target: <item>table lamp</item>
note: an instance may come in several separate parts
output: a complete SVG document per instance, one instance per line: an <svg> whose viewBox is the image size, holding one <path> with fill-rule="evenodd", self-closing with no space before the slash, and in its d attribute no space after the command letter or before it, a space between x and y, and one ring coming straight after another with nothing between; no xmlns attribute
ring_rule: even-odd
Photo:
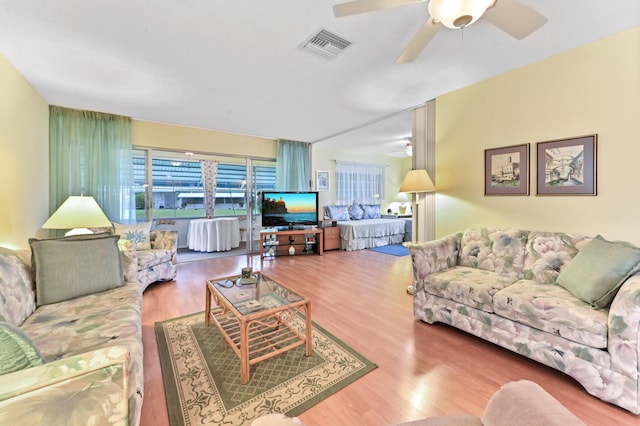
<svg viewBox="0 0 640 426"><path fill-rule="evenodd" d="M426 170L420 169L415 170L410 170L405 177L400 187L399 191L409 193L416 194L414 198L415 202L414 204L415 222L415 233L412 237L412 241L416 241L419 234L418 231L419 227L418 208L418 203L417 194L422 193L435 192L435 187ZM409 285L407 288L407 293L413 295L414 291L413 285Z"/></svg>
<svg viewBox="0 0 640 426"><path fill-rule="evenodd" d="M94 233L88 228L93 228L112 227L111 223L93 197L92 196L69 196L65 201L51 216L43 225L42 228L47 229L69 229L65 236L85 234L90 234Z"/></svg>
<svg viewBox="0 0 640 426"><path fill-rule="evenodd" d="M406 202L410 201L408 194L405 192L401 192L396 196L396 201L399 202L398 208L399 212L399 214L404 215L406 212Z"/></svg>

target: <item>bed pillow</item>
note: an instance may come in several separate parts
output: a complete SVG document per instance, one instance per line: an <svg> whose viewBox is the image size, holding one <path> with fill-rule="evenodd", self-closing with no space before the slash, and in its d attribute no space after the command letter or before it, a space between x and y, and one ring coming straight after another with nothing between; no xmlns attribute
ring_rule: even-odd
<svg viewBox="0 0 640 426"><path fill-rule="evenodd" d="M0 375L2 375L35 366L43 365L43 359L39 351L28 336L19 328L5 322L0 322Z"/></svg>
<svg viewBox="0 0 640 426"><path fill-rule="evenodd" d="M354 202L353 204L348 207L348 211L350 219L353 220L359 220L363 219L364 215L364 211L360 205L360 204Z"/></svg>
<svg viewBox="0 0 640 426"><path fill-rule="evenodd" d="M120 252L117 245L118 235L98 234L100 235L83 235L45 240L29 239L32 252L36 292L36 305L40 306L108 290L123 285L123 272Z"/></svg>
<svg viewBox="0 0 640 426"><path fill-rule="evenodd" d="M376 204L364 204L363 203L362 208L364 212L363 219L372 219L381 218L380 207L380 205Z"/></svg>
<svg viewBox="0 0 640 426"><path fill-rule="evenodd" d="M120 249L124 251L133 249L138 250L147 250L151 249L150 234L151 222L142 222L144 223L132 224L124 224L114 223L114 233L120 236Z"/></svg>
<svg viewBox="0 0 640 426"><path fill-rule="evenodd" d="M565 266L557 277L556 282L580 299L590 304L595 308L605 308L613 299L619 288L630 275L635 272L640 261L640 249L629 244L618 242L610 242L598 235L583 247L573 259Z"/></svg>
<svg viewBox="0 0 640 426"><path fill-rule="evenodd" d="M344 205L329 205L331 206L326 206L326 210L328 214L330 219L336 221L346 221L350 220L348 209L348 206Z"/></svg>

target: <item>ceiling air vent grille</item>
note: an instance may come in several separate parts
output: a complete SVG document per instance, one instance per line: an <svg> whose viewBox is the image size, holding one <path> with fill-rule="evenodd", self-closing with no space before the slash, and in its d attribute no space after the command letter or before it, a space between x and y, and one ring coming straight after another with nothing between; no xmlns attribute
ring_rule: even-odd
<svg viewBox="0 0 640 426"><path fill-rule="evenodd" d="M326 30L322 29L318 33L313 35L300 46L301 49L313 55L326 59L333 59L352 43Z"/></svg>

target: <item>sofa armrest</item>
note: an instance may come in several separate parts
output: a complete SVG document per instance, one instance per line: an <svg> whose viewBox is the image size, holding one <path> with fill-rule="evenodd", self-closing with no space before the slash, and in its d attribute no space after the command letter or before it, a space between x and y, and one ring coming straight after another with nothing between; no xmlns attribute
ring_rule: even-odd
<svg viewBox="0 0 640 426"><path fill-rule="evenodd" d="M173 264L177 264L177 252L178 236L178 232L174 230L155 230L150 232L150 240L152 249L163 249L170 250L172 254L171 260Z"/></svg>
<svg viewBox="0 0 640 426"><path fill-rule="evenodd" d="M121 255L123 270L124 277L127 282L137 281L138 263L138 255L137 251L133 250L128 250L126 251L121 251Z"/></svg>
<svg viewBox="0 0 640 426"><path fill-rule="evenodd" d="M449 235L437 240L421 243L413 243L406 244L411 255L413 266L414 283L421 283L428 275L457 265L462 233L457 233Z"/></svg>
<svg viewBox="0 0 640 426"><path fill-rule="evenodd" d="M612 302L609 312L608 321L608 348L612 361L612 369L636 380L640 372L640 366L639 362L640 354L640 273L637 273L625 281Z"/></svg>
<svg viewBox="0 0 640 426"><path fill-rule="evenodd" d="M125 424L129 421L128 406L128 375L129 353L124 346L114 346L84 353L4 375L0 380L0 424L85 424L90 418L94 424Z"/></svg>

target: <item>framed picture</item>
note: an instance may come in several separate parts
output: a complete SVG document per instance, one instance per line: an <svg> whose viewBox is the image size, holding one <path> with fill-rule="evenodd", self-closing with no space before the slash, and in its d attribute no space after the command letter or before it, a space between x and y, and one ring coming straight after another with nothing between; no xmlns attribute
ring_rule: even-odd
<svg viewBox="0 0 640 426"><path fill-rule="evenodd" d="M523 144L501 148L485 149L485 196L525 195L529 195L529 158L530 144Z"/></svg>
<svg viewBox="0 0 640 426"><path fill-rule="evenodd" d="M326 171L317 170L316 173L316 190L319 191L329 191L329 173L330 172Z"/></svg>
<svg viewBox="0 0 640 426"><path fill-rule="evenodd" d="M597 134L579 137L537 143L537 195L597 195L596 157L597 149Z"/></svg>

